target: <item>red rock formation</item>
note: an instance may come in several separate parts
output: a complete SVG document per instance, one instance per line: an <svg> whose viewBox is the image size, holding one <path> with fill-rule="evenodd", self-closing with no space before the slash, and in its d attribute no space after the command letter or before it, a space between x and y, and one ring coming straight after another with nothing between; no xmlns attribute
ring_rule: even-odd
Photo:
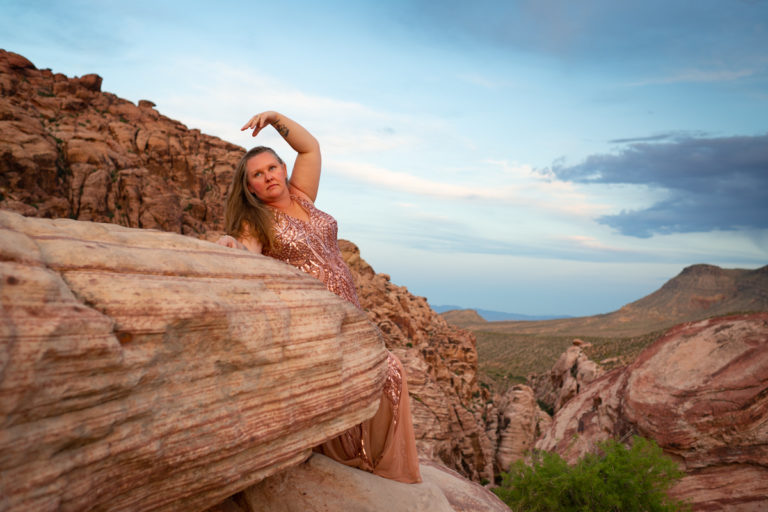
<svg viewBox="0 0 768 512"><path fill-rule="evenodd" d="M526 456L542 433L550 428L552 420L538 405L532 389L524 385L515 385L501 395L494 397L493 402L488 404L486 413L488 434L495 449L495 469L497 473L508 471L512 463Z"/></svg>
<svg viewBox="0 0 768 512"><path fill-rule="evenodd" d="M592 345L575 338L573 344L560 357L553 367L551 371L545 374L529 376L528 381L534 391L536 400L551 408L552 412L557 412L562 406L575 396L591 382L601 375L603 371L599 365L588 358L583 349Z"/></svg>
<svg viewBox="0 0 768 512"><path fill-rule="evenodd" d="M612 371L591 383L556 413L552 427L537 443L537 448L557 451L571 461L593 448L596 442L608 438L624 438L633 433L656 440L666 453L675 457L686 471L686 476L673 490L675 496L692 501L694 510L762 510L768 508L768 369L768 312L709 319L672 328L660 339L641 353L635 362L626 368Z"/></svg>
<svg viewBox="0 0 768 512"><path fill-rule="evenodd" d="M233 169L243 152L242 148L208 135L204 135L158 113L151 102L144 100L138 105L101 90L101 78L93 74L71 79L49 70L39 70L23 56L0 50L0 207L30 216L59 217L115 223L132 227L154 228L198 236L210 230L220 230L223 220L223 202Z"/></svg>
<svg viewBox="0 0 768 512"><path fill-rule="evenodd" d="M372 416L378 407L386 368L386 352L375 329L358 309L327 291L321 282L276 260L175 234L63 219L35 219L0 210L0 509L12 511L74 510L202 510L259 481L307 458L312 447Z"/></svg>

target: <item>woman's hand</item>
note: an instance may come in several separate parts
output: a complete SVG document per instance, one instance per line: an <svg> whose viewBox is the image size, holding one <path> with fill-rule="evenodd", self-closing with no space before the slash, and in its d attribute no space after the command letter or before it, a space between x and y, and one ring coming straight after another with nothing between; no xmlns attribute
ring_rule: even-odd
<svg viewBox="0 0 768 512"><path fill-rule="evenodd" d="M219 238L216 243L223 246L236 249L247 250L247 247L242 243L230 235L226 235Z"/></svg>
<svg viewBox="0 0 768 512"><path fill-rule="evenodd" d="M252 137L255 137L265 126L276 123L279 119L279 114L274 111L266 111L252 117L241 129L242 132L248 129L253 129ZM276 124L275 127L284 138L287 136L287 129L285 135Z"/></svg>
<svg viewBox="0 0 768 512"><path fill-rule="evenodd" d="M298 190L306 196L310 201L314 202L317 196L321 169L321 154L318 142L305 128L295 121L275 111L266 111L253 116L240 130L252 129L255 137L266 125L272 125L282 137L298 154L292 170L289 183L291 187Z"/></svg>

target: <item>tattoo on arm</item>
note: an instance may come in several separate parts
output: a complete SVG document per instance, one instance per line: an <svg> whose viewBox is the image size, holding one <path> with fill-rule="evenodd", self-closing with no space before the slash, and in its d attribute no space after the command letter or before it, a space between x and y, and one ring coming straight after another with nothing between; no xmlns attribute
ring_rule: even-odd
<svg viewBox="0 0 768 512"><path fill-rule="evenodd" d="M273 126L276 130L283 138L287 137L289 133L289 129L283 124L281 124L279 120L272 123Z"/></svg>

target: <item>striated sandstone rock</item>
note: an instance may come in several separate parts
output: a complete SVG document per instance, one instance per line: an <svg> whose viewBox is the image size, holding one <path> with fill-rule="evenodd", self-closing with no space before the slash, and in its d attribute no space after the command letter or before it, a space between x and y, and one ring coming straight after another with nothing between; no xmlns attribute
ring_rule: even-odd
<svg viewBox="0 0 768 512"><path fill-rule="evenodd" d="M582 349L592 346L579 339L574 339L573 344L560 357L548 374L536 375L529 376L528 380L535 393L535 398L556 412L566 403L579 393L583 388L598 377L603 374L602 368L596 363L589 359Z"/></svg>
<svg viewBox="0 0 768 512"><path fill-rule="evenodd" d="M531 388L524 385L515 385L500 396L495 398L492 406L489 406L489 415L495 412L497 416L488 422L489 434L496 447L495 464L497 473L503 471L508 471L512 463L525 457L526 453L533 449L536 439L551 426L551 417L539 408Z"/></svg>
<svg viewBox="0 0 768 512"><path fill-rule="evenodd" d="M362 259L358 248L351 242L340 240L339 244L344 258L353 274L361 304L370 318L383 332L387 346L401 358L408 372L408 381L414 425L419 453L424 457L444 463L466 477L476 481L493 481L493 446L485 431L483 416L486 401L490 400L487 391L480 388L477 381L477 354L474 334L450 325L438 314L430 308L425 298L411 295L405 287L394 285L387 274L378 274Z"/></svg>
<svg viewBox="0 0 768 512"><path fill-rule="evenodd" d="M308 456L312 447L372 415L378 407L387 354L377 332L357 309L327 291L320 281L276 260L174 234L69 220L32 219L0 210L0 495L3 510L202 510Z"/></svg>
<svg viewBox="0 0 768 512"><path fill-rule="evenodd" d="M488 490L443 467L428 463L421 464L421 472L424 482L419 484L405 484L383 478L345 466L319 454L314 454L308 461L267 479L209 510L206 512L319 512L334 511L379 512L401 511L418 512L473 512L477 511L500 512L510 511L508 507Z"/></svg>
<svg viewBox="0 0 768 512"><path fill-rule="evenodd" d="M618 369L603 375L585 388L556 414L552 428L537 442L537 448L557 451L571 461L593 448L596 442L609 438L627 438L631 433L654 439L666 452L680 462L687 475L673 490L674 496L692 501L694 510L762 510L768 507L768 354L768 312L709 319L672 328L660 339L641 353L635 362L625 369Z"/></svg>

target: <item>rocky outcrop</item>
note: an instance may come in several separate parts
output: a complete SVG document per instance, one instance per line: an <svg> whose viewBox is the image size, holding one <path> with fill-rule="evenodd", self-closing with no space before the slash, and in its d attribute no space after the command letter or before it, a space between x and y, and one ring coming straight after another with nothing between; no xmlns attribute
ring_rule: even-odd
<svg viewBox="0 0 768 512"><path fill-rule="evenodd" d="M488 322L475 310L469 309L455 309L440 313L440 316L444 318L448 323L464 328L480 328Z"/></svg>
<svg viewBox="0 0 768 512"><path fill-rule="evenodd" d="M584 353L584 349L592 345L579 339L574 339L573 344L560 356L550 372L543 374L529 376L528 381L534 390L535 398L553 412L557 412L566 403L579 393L586 385L593 381L603 373L602 368Z"/></svg>
<svg viewBox="0 0 768 512"><path fill-rule="evenodd" d="M369 264L362 259L358 248L350 242L341 240L339 244L344 258L353 274L361 304L370 318L383 332L387 346L400 357L407 369L412 411L419 452L425 458L442 462L474 481L493 481L494 448L485 431L483 416L486 403L490 398L487 391L479 386L477 380L477 354L474 334L450 325L438 314L430 308L425 298L411 295L406 288L391 283L388 275L376 273Z"/></svg>
<svg viewBox="0 0 768 512"><path fill-rule="evenodd" d="M222 230L223 204L234 167L245 150L215 137L202 134L158 113L149 101L140 101L138 105L101 90L101 78L93 74L74 79L48 70L40 70L20 55L0 49L0 207L31 216L55 218L59 217L113 223L133 227L153 228L199 236L210 230Z"/></svg>
<svg viewBox="0 0 768 512"><path fill-rule="evenodd" d="M359 310L327 291L320 282L285 264L260 255L226 248L181 235L63 219L33 219L0 210L0 501L2 510L202 510L280 470L305 460L313 446L375 414L386 369L386 352L378 334Z"/></svg>
<svg viewBox="0 0 768 512"><path fill-rule="evenodd" d="M550 416L539 407L532 389L524 385L515 385L502 394L494 398L493 402L488 404L486 413L488 434L495 449L495 470L497 474L503 471L508 471L513 462L525 458L543 432L550 428L552 420Z"/></svg>
<svg viewBox="0 0 768 512"><path fill-rule="evenodd" d="M340 464L319 454L315 454L305 462L249 488L207 512L320 512L349 510L369 512L407 511L412 512L508 512L509 508L487 489L466 480L446 468L427 463L421 464L422 484L406 484L381 478Z"/></svg>
<svg viewBox="0 0 768 512"><path fill-rule="evenodd" d="M571 461L590 450L599 441L609 438L623 439L634 433L655 440L665 452L677 459L687 475L673 490L674 496L691 501L695 510L761 510L768 507L768 357L768 312L714 318L676 326L641 353L635 362L625 368L609 372L588 385L556 414L553 425L536 445L540 449L556 451Z"/></svg>

